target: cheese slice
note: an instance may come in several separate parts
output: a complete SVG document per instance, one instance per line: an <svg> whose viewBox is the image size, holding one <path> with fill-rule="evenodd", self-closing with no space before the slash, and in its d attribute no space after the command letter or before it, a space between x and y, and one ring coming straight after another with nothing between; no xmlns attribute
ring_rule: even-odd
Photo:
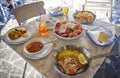
<svg viewBox="0 0 120 78"><path fill-rule="evenodd" d="M67 22L66 25L67 26L71 28L71 29L75 29L74 28L76 24L69 22Z"/></svg>
<svg viewBox="0 0 120 78"><path fill-rule="evenodd" d="M60 27L60 33L65 33L65 32L67 28L68 27L72 29L74 29L74 28L76 24L75 24L71 22L67 22L66 24L62 24Z"/></svg>
<svg viewBox="0 0 120 78"><path fill-rule="evenodd" d="M65 33L65 32L67 28L68 27L64 24L63 23L60 27L60 33Z"/></svg>
<svg viewBox="0 0 120 78"><path fill-rule="evenodd" d="M101 43L107 42L109 40L109 36L103 32L100 32L99 36L98 37L98 41Z"/></svg>

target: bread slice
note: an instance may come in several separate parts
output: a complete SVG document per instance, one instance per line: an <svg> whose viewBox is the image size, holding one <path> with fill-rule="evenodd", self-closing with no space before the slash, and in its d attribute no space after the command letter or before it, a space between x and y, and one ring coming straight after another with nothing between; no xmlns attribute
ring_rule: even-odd
<svg viewBox="0 0 120 78"><path fill-rule="evenodd" d="M109 36L105 33L104 32L100 32L100 33L98 37L98 41L101 43L107 42L109 40Z"/></svg>

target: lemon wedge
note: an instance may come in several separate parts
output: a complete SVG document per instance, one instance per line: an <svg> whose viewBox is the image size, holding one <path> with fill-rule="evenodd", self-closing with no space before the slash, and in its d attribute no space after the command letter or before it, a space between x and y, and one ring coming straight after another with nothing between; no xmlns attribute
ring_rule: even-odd
<svg viewBox="0 0 120 78"><path fill-rule="evenodd" d="M24 36L22 37L27 38L29 36L28 33L26 33L22 35Z"/></svg>
<svg viewBox="0 0 120 78"><path fill-rule="evenodd" d="M103 43L109 41L109 37L106 33L102 32L101 31L98 37L98 41L101 43Z"/></svg>
<svg viewBox="0 0 120 78"><path fill-rule="evenodd" d="M84 65L87 64L88 64L88 60L84 54L82 53L81 52L78 56L79 62Z"/></svg>

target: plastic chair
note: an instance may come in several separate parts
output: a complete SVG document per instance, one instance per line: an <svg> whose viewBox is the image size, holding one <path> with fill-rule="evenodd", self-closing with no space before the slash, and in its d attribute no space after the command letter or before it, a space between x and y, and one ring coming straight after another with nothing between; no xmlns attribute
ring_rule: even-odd
<svg viewBox="0 0 120 78"><path fill-rule="evenodd" d="M38 2L37 2L29 4L24 5L20 7L15 8L14 10L13 8L13 13L19 25L22 25L20 24L27 20L33 17L41 15L46 13L45 9L44 8L44 2L42 1Z"/></svg>

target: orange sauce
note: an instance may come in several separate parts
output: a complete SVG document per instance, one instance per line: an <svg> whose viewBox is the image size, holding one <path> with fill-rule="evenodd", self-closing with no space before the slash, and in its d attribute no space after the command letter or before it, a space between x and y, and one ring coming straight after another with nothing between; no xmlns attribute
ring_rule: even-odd
<svg viewBox="0 0 120 78"><path fill-rule="evenodd" d="M43 43L39 42L33 42L29 44L26 46L26 50L27 48L28 52L33 53L35 53L41 50L43 47L44 46Z"/></svg>

